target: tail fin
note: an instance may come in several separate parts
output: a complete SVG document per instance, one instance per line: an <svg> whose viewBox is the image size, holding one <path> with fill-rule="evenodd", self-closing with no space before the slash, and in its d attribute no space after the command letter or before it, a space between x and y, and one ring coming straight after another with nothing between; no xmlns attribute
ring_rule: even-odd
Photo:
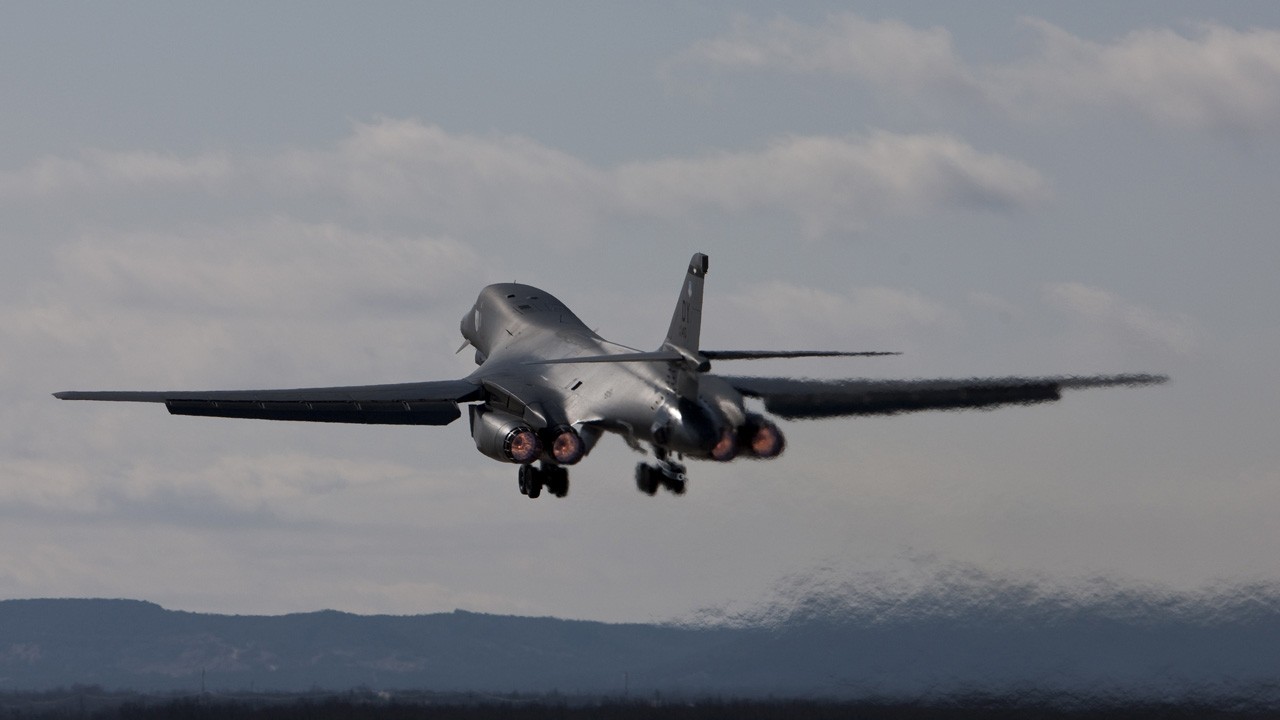
<svg viewBox="0 0 1280 720"><path fill-rule="evenodd" d="M664 347L669 347L688 357L696 357L699 351L704 279L709 267L709 259L706 254L696 253L691 258L665 341Z"/></svg>

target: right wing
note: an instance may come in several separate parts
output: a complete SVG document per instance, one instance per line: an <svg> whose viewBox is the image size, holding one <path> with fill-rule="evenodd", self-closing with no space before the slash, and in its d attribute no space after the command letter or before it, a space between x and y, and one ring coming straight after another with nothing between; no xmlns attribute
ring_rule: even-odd
<svg viewBox="0 0 1280 720"><path fill-rule="evenodd" d="M480 399L483 391L479 384L465 380L452 380L394 384L290 389L218 391L68 391L54 394L58 399L163 403L171 414L298 421L384 424L446 425L461 416L457 403Z"/></svg>
<svg viewBox="0 0 1280 720"><path fill-rule="evenodd" d="M928 410L978 409L1010 404L1027 404L1058 400L1062 389L1159 384L1167 380L1167 376L1144 374L1105 376L1012 377L1000 378L893 380L827 380L751 377L722 377L733 387L746 396L760 398L769 412L788 419L822 418L857 415L888 414Z"/></svg>

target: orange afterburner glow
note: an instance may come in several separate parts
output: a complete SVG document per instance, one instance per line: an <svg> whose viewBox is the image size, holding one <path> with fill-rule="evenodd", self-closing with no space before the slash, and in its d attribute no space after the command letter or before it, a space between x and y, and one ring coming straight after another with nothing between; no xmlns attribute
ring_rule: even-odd
<svg viewBox="0 0 1280 720"><path fill-rule="evenodd" d="M571 465L579 461L585 455L585 445L578 433L569 427L565 426L556 429L550 444L552 458L561 465Z"/></svg>
<svg viewBox="0 0 1280 720"><path fill-rule="evenodd" d="M722 431L719 439L711 450L711 455L713 459L722 462L731 460L737 455L737 444L733 433L727 429Z"/></svg>
<svg viewBox="0 0 1280 720"><path fill-rule="evenodd" d="M533 462L541 453L541 445L535 433L527 428L517 428L507 437L505 450L508 457L516 463L525 464Z"/></svg>
<svg viewBox="0 0 1280 720"><path fill-rule="evenodd" d="M751 438L751 451L754 456L762 458L771 458L780 454L784 448L785 442L781 431L771 423L764 423L758 428Z"/></svg>

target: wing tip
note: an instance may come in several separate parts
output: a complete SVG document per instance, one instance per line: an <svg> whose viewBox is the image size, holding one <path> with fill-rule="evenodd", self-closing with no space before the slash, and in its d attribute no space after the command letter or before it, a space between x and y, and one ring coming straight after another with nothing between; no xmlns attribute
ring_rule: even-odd
<svg viewBox="0 0 1280 720"><path fill-rule="evenodd" d="M1165 384L1171 379L1169 375L1155 373L1128 373L1130 374L1094 376L1070 376L1062 379L1059 384L1064 388L1117 387L1136 387Z"/></svg>

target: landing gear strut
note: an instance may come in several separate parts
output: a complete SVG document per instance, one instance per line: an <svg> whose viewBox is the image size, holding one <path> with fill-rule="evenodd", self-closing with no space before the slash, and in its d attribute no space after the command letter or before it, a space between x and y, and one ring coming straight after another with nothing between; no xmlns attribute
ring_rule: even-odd
<svg viewBox="0 0 1280 720"><path fill-rule="evenodd" d="M531 464L520 466L518 476L518 486L521 493L532 499L539 497L544 487L552 495L561 498L567 495L569 486L568 471L563 466L545 463L539 468Z"/></svg>
<svg viewBox="0 0 1280 720"><path fill-rule="evenodd" d="M677 495L683 495L686 490L686 468L682 465L669 460L667 450L660 448L656 448L657 464L639 463L636 468L636 480L637 488L642 492L651 496L655 495L659 488L664 488Z"/></svg>

